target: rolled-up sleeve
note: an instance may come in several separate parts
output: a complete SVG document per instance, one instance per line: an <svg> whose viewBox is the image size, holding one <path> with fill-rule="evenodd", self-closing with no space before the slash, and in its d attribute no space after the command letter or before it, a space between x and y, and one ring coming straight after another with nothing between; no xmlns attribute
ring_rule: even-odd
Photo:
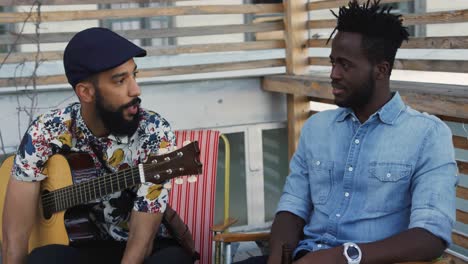
<svg viewBox="0 0 468 264"><path fill-rule="evenodd" d="M412 181L412 203L410 223L409 228L413 228L418 227L423 228L442 239L450 246L451 240L451 233L455 218L455 196L456 186L458 179L451 131L443 122L437 121L433 127L429 129L425 137Z"/></svg>
<svg viewBox="0 0 468 264"><path fill-rule="evenodd" d="M287 178L283 192L278 205L277 212L286 211L290 212L300 217L306 221L308 221L313 206L310 199L309 176L306 155L306 138L307 122L302 131L298 146L298 147L291 160L290 165L290 173Z"/></svg>

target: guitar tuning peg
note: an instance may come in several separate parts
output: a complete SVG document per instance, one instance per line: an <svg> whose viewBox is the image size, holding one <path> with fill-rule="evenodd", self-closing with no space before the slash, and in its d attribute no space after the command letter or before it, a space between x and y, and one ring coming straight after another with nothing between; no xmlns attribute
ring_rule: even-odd
<svg viewBox="0 0 468 264"><path fill-rule="evenodd" d="M191 141L189 140L187 140L183 142L183 146L185 146L191 143Z"/></svg>
<svg viewBox="0 0 468 264"><path fill-rule="evenodd" d="M173 181L176 182L174 183L178 185L183 184L183 179L181 178L177 178Z"/></svg>
<svg viewBox="0 0 468 264"><path fill-rule="evenodd" d="M168 148L162 148L158 149L157 153L158 155L162 155L168 153L169 152Z"/></svg>
<svg viewBox="0 0 468 264"><path fill-rule="evenodd" d="M187 180L189 183L193 183L197 181L197 177L194 175L190 175L192 176L189 176Z"/></svg>
<svg viewBox="0 0 468 264"><path fill-rule="evenodd" d="M165 189L170 190L172 187L172 185L169 181L167 184L166 182L163 186Z"/></svg>

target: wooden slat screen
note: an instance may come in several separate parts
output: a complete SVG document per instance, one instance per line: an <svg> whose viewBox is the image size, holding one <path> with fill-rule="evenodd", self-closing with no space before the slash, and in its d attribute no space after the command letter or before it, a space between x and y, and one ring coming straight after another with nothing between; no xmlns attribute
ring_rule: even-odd
<svg viewBox="0 0 468 264"><path fill-rule="evenodd" d="M465 37L459 37L455 36L455 37L411 37L409 41L402 43L402 49L413 49L417 48L430 49L468 49L468 39ZM308 42L308 46L313 48L322 47L327 47L327 39L310 39Z"/></svg>
<svg viewBox="0 0 468 264"><path fill-rule="evenodd" d="M42 5L69 5L72 3L81 5L90 4L105 4L128 3L136 3L145 4L151 2L176 2L191 1L195 0L158 0L154 1L142 0L75 0L71 1L67 0L41 0ZM30 5L32 1L28 0L0 0L0 6L4 6L8 7L22 5Z"/></svg>
<svg viewBox="0 0 468 264"><path fill-rule="evenodd" d="M462 187L463 186L458 186L456 192L456 196L462 199L467 200L468 198L468 188Z"/></svg>
<svg viewBox="0 0 468 264"><path fill-rule="evenodd" d="M158 29L115 31L119 34L127 38L132 39L155 38L177 37L217 35L222 34L244 33L249 32L265 32L285 29L283 23L275 22L270 22L266 23L256 24L232 25L207 26L193 27L188 27L164 29ZM0 44L32 44L36 42L35 34L22 34L19 38L12 34L7 34L0 37ZM45 33L40 35L41 43L53 43L68 42L73 36L75 32L69 33Z"/></svg>
<svg viewBox="0 0 468 264"><path fill-rule="evenodd" d="M457 232L455 230L452 234L452 237L453 243L459 246L464 248L468 248L468 240L467 235L461 232Z"/></svg>
<svg viewBox="0 0 468 264"><path fill-rule="evenodd" d="M468 137L454 136L453 137L454 147L457 148L461 149L468 150Z"/></svg>
<svg viewBox="0 0 468 264"><path fill-rule="evenodd" d="M40 19L42 22L65 21L85 20L106 19L123 19L149 17L162 16L200 15L229 14L255 14L278 13L283 11L282 5L276 4L252 4L250 5L217 5L195 6L160 7L153 7L118 9L83 10L77 11L57 11L41 12ZM0 23L21 23L27 20L35 21L39 18L37 13L30 14L22 12L5 12L0 14Z"/></svg>
<svg viewBox="0 0 468 264"><path fill-rule="evenodd" d="M467 262L466 260L461 258L460 254L455 255L451 254L449 254L453 252L452 250L447 250L447 253L444 254L444 257L450 259L450 262L447 262L447 264L466 264Z"/></svg>
<svg viewBox="0 0 468 264"><path fill-rule="evenodd" d="M468 224L468 213L463 211L459 209L457 209L456 212L456 219L457 221L462 223L464 224Z"/></svg>
<svg viewBox="0 0 468 264"><path fill-rule="evenodd" d="M200 53L234 51L265 50L263 49L284 49L285 45L284 41L279 40L277 41L257 41L233 43L209 44L177 45L179 46L151 47L144 47L147 51L147 56L173 55L192 53ZM33 52L24 52L22 53L12 53L8 55L8 63L15 63L29 60L36 54ZM40 54L42 60L61 60L63 56L63 51L45 51ZM7 55L0 55L0 61L5 60Z"/></svg>
<svg viewBox="0 0 468 264"><path fill-rule="evenodd" d="M464 161L462 161L458 160L457 162L458 170L459 168L459 173L463 174L468 175L468 162Z"/></svg>
<svg viewBox="0 0 468 264"><path fill-rule="evenodd" d="M58 5L61 11L41 6L40 13L30 6L31 2L22 0L0 0L0 6L7 8L7 12L0 12L0 24L8 29L0 36L0 60L4 66L35 62L37 53L30 51L38 42L50 48L42 49L38 57L41 62L61 61L63 56L63 47L76 32L86 28L94 23L106 26L102 21L129 21L143 19L175 19L182 22L179 26L175 24L166 28L158 28L148 29L131 27L114 31L129 39L139 41L148 52L148 56L168 56L200 53L200 55L210 57L210 53L250 52L253 56L246 56L242 61L225 59L218 62L200 64L195 60L189 62L194 65L168 66L163 66L140 69L140 77L153 77L214 72L284 67L285 60L276 56L256 58L254 51L286 49L284 39L265 40L245 39L244 34L268 34L272 32L284 31L283 4L244 4L240 1L230 0L226 2L209 0L187 2L171 0L152 1L140 0L47 0L41 1L42 5ZM40 75L36 80L36 85L67 84L63 72L43 71L48 75ZM22 87L30 83L29 76L1 76L0 87ZM31 28L37 19L42 23L57 25L70 30L63 32L46 31L39 33L39 39ZM180 45L148 46L147 40L168 39L183 40ZM235 41L228 41L224 43L209 43L205 38L210 37L226 36L235 36ZM131 8L100 9L101 5L108 8L121 3L125 4L132 3ZM202 23L193 25L183 22L186 18L193 18L199 16ZM238 18L235 23L225 23L219 15L224 15ZM71 22L83 22L83 28L66 26ZM73 5L86 5L84 10L75 10ZM154 7L150 3L164 3L166 6ZM261 18L247 21L245 15ZM22 52L25 46L31 47L28 51ZM29 30L22 32L25 23ZM59 44L60 48L53 48L52 44ZM184 39L193 38L192 44ZM1 49L7 46L7 50Z"/></svg>
<svg viewBox="0 0 468 264"><path fill-rule="evenodd" d="M468 62L464 60L449 60L397 59L395 62L395 69L402 70L431 71L437 71L461 73L468 73ZM403 14L404 22L405 26L433 24L439 24L468 22L468 9L452 10L411 14ZM463 36L448 36L444 37L421 37L411 38L409 42L403 44L401 49L467 49L468 45L468 39ZM324 1L312 2L308 4L308 10L312 11L336 8L343 5L346 5L348 1L338 0L328 0ZM336 19L321 19L319 20L308 20L308 26L309 30L328 29L330 33L336 25ZM330 43L326 45L326 39L309 39L308 46L312 48L325 47L330 47ZM319 66L329 66L328 59L312 58L309 61L310 65ZM386 0L381 3L390 3L407 2L407 0Z"/></svg>
<svg viewBox="0 0 468 264"><path fill-rule="evenodd" d="M312 2L308 3L307 8L307 9L312 11L313 10L326 9L335 8L340 6L345 5L350 1L348 0L324 0L322 1ZM403 2L407 2L411 0L381 0L381 4L388 3Z"/></svg>
<svg viewBox="0 0 468 264"><path fill-rule="evenodd" d="M465 211L460 209L457 209L456 212L456 221L460 222L464 224L468 224L468 212ZM457 186L456 193L456 197L461 199L466 200L468 199L468 188L461 186Z"/></svg>
<svg viewBox="0 0 468 264"><path fill-rule="evenodd" d="M404 101L412 107L420 111L426 112L440 116L452 117L461 122L468 123L468 87L459 85L449 85L443 84L423 83L400 81L392 81L391 86L394 91L398 91L402 97ZM293 76L283 75L266 77L263 83L263 89L268 91L279 92L290 94L295 94L306 95L318 98L333 100L333 96L331 90L330 80L328 76L323 74L316 74L304 76Z"/></svg>
<svg viewBox="0 0 468 264"><path fill-rule="evenodd" d="M143 78L152 77L178 75L200 73L218 72L225 71L241 70L285 66L285 62L284 59L269 59L267 60L263 60L239 62L219 63L205 64L171 67L162 67L139 70L138 76ZM38 77L35 82L39 85L63 83L67 82L65 75L61 74L62 75L54 75L42 77ZM0 86L23 86L32 81L28 78L0 78Z"/></svg>
<svg viewBox="0 0 468 264"><path fill-rule="evenodd" d="M404 25L408 26L413 25L436 24L445 23L449 23L468 22L468 10L459 10L455 11L449 11L435 12L423 14L408 14L404 16ZM334 18L329 20L312 20L308 22L308 29L327 28L332 28L336 26L336 21Z"/></svg>
<svg viewBox="0 0 468 264"><path fill-rule="evenodd" d="M448 72L452 72L465 73L468 68L468 61L439 60L416 60L400 59L396 59L394 63L394 69L410 70L431 71ZM324 66L329 66L330 64L328 58L318 57L309 57L309 65Z"/></svg>

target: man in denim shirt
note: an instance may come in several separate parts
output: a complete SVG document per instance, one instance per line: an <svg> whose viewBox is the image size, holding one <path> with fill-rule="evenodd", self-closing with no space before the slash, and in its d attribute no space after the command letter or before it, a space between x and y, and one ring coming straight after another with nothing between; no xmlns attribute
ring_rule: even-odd
<svg viewBox="0 0 468 264"><path fill-rule="evenodd" d="M293 250L294 263L351 263L389 263L429 260L439 257L451 242L451 234L455 213L455 187L457 180L451 133L448 127L436 117L421 113L405 105L399 94L390 92L389 80L396 52L403 40L408 40L408 33L399 16L391 15L385 7L379 7L378 3L360 5L353 0L348 7L340 7L336 29L338 32L333 40L330 58L332 65L331 78L335 102L340 108L315 114L304 125L298 146L290 164L290 170L273 225L268 263L280 263L283 244L288 244ZM264 257L254 262L252 258L249 263L265 263Z"/></svg>

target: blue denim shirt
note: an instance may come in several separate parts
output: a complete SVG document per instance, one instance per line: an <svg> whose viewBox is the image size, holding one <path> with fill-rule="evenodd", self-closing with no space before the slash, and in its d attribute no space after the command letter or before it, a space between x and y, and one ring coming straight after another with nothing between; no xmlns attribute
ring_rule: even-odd
<svg viewBox="0 0 468 264"><path fill-rule="evenodd" d="M304 219L306 223L304 230L305 239L300 242L295 252L303 249L313 251L337 246L349 241L357 243L371 242L390 237L410 228L421 227L451 244L451 231L455 216L455 187L458 179L451 133L450 129L436 117L416 111L404 104L399 94L395 93L392 99L362 125L351 109L343 108L318 113L309 118L302 130L298 147L290 163L290 174L287 178L277 211L288 211Z"/></svg>

